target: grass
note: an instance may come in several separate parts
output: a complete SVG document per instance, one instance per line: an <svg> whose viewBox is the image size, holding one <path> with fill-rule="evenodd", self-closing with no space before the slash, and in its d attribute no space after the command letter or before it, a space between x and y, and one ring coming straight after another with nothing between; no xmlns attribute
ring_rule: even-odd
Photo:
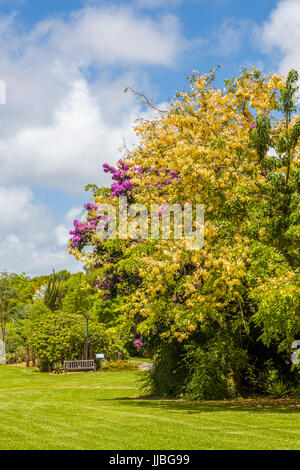
<svg viewBox="0 0 300 470"><path fill-rule="evenodd" d="M140 372L108 372L53 375L36 372L32 369L10 366L0 366L0 449L107 449L114 450L153 449L157 450L186 449L300 449L300 427L299 410L287 407L259 406L250 402L243 404L236 402L199 403L178 401L149 400L144 398L132 398L138 395L137 380Z"/></svg>

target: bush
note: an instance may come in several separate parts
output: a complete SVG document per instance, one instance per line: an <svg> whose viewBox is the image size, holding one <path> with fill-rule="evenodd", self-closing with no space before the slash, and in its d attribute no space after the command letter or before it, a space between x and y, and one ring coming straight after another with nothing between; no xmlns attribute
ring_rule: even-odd
<svg viewBox="0 0 300 470"><path fill-rule="evenodd" d="M242 382L249 372L250 368L246 351L239 347L230 336L221 335L209 330L196 335L192 341L178 343L174 341L159 348L154 357L154 366L147 376L144 386L150 390L151 395L164 397L173 396L183 396L188 399L196 400L210 400L234 397L242 393Z"/></svg>
<svg viewBox="0 0 300 470"><path fill-rule="evenodd" d="M64 369L62 365L59 362L58 364L54 364L53 368L52 366L52 371L56 374L60 374L64 373Z"/></svg>
<svg viewBox="0 0 300 470"><path fill-rule="evenodd" d="M102 369L103 371L108 372L132 371L134 371L138 369L137 365L125 360L117 360L113 361L110 361L106 363L103 364Z"/></svg>
<svg viewBox="0 0 300 470"><path fill-rule="evenodd" d="M193 354L193 362L191 366L191 373L186 382L186 389L185 394L188 399L209 400L228 398L234 397L235 393L234 387L224 372L224 370L217 357L212 356L209 352L201 350L199 347Z"/></svg>
<svg viewBox="0 0 300 470"><path fill-rule="evenodd" d="M184 381L187 375L187 372L184 361L182 359L184 351L182 345L174 341L174 342L167 344L163 344L156 352L154 356L153 368L145 375L144 383L143 384L145 391L153 396L162 397L178 397L184 392Z"/></svg>
<svg viewBox="0 0 300 470"><path fill-rule="evenodd" d="M281 361L277 361L277 363L272 359L263 362L260 369L256 368L256 375L254 378L252 386L256 393L264 395L268 395L274 398L281 398L289 395L296 389L299 382L299 373L296 368L287 367L287 373L282 367Z"/></svg>
<svg viewBox="0 0 300 470"><path fill-rule="evenodd" d="M14 364L18 363L18 362L17 358L16 353L7 353L5 357L6 357L6 364Z"/></svg>
<svg viewBox="0 0 300 470"><path fill-rule="evenodd" d="M296 398L300 398L300 384L297 385L297 386L292 389L291 395Z"/></svg>
<svg viewBox="0 0 300 470"><path fill-rule="evenodd" d="M189 373L186 382L185 396L190 399L212 400L217 399L231 398L241 394L242 390L241 383L243 378L249 371L247 352L242 349L235 344L232 338L227 338L220 334L208 341L204 341L200 347L195 344L189 344L186 348L187 353L185 359L189 369Z"/></svg>
<svg viewBox="0 0 300 470"><path fill-rule="evenodd" d="M26 358L26 352L24 347L19 347L14 351L16 352L7 353L6 356L6 363L9 364L15 364L25 362Z"/></svg>
<svg viewBox="0 0 300 470"><path fill-rule="evenodd" d="M65 314L62 312L48 315L36 323L35 328L32 332L29 340L34 354L38 361L38 366L41 371L50 371L62 365L64 360L76 360L85 358L86 336L86 319L81 315ZM120 352L121 344L102 324L90 321L89 326L89 357L93 358L97 352L104 352L107 359L117 359Z"/></svg>
<svg viewBox="0 0 300 470"><path fill-rule="evenodd" d="M279 379L275 381L270 383L266 390L267 393L273 398L282 398L287 396L290 395L291 391L292 391L290 385L283 380Z"/></svg>

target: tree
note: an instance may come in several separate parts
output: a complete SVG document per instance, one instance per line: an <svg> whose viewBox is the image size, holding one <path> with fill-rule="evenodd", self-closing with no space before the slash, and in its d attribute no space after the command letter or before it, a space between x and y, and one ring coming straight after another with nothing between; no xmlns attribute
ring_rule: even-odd
<svg viewBox="0 0 300 470"><path fill-rule="evenodd" d="M4 349L4 356L5 354L6 328L8 322L16 319L25 315L26 308L29 301L32 297L33 292L28 279L25 275L21 276L12 273L2 272L0 275L0 315L1 337Z"/></svg>
<svg viewBox="0 0 300 470"><path fill-rule="evenodd" d="M224 363L223 373L235 392L241 389L246 366L249 377L262 369L269 359L287 376L292 368L286 364L293 341L300 332L299 320L300 312L299 268L300 260L299 230L300 224L300 170L299 153L300 118L294 114L298 75L292 70L286 80L277 74L265 75L255 70L243 70L240 76L226 81L223 89L214 88L215 70L206 75L193 74L190 79L190 90L179 93L166 111L159 110L153 120L140 120L136 128L140 143L113 168L105 163L104 171L112 173L114 182L109 192L95 190L92 203L86 204L87 217L85 222L75 221L69 251L88 265L105 267L106 274L99 282L99 291L109 300L122 293L124 301L124 325L138 344L145 342L159 358L170 344L175 355L172 368L212 350L212 344L226 344L229 348L221 348L217 355L219 361ZM202 250L188 251L181 240L100 240L95 227L103 222L97 214L97 207L104 203L118 204L119 195L127 195L129 202L142 203L149 209L151 204L205 204L205 242ZM236 357L241 351L245 353L238 369L230 357ZM192 343L194 350L200 347L202 353L191 355L187 351ZM186 367L187 378L193 368Z"/></svg>
<svg viewBox="0 0 300 470"><path fill-rule="evenodd" d="M76 360L85 357L86 323L85 319L82 315L70 314L66 314L62 312L57 312L46 315L35 323L35 328L30 330L29 342L37 359L40 370L45 371L52 370L56 364L61 366L64 360ZM96 352L104 352L107 359L116 359L121 350L119 345L115 339L102 324L90 320L89 327L89 353L90 357L95 357Z"/></svg>

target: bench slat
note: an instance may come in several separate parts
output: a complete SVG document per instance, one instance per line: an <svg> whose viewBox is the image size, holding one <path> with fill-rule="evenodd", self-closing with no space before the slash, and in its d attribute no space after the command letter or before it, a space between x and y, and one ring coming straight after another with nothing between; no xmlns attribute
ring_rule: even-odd
<svg viewBox="0 0 300 470"><path fill-rule="evenodd" d="M73 361L64 361L64 367L65 371L68 370L87 370L91 369L95 370L95 361L93 360L77 360Z"/></svg>

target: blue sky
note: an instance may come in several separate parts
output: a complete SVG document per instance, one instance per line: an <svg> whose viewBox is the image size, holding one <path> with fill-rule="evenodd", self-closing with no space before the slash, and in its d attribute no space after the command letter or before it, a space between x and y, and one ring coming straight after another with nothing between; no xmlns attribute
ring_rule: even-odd
<svg viewBox="0 0 300 470"><path fill-rule="evenodd" d="M0 221L0 269L33 274L44 273L65 268L75 271L81 268L67 253L66 244L73 219L89 196L83 192L86 183L107 184L108 180L101 170L102 162L116 162L120 155L118 151L125 140L128 147L136 142L132 129L133 122L137 116L147 112L135 98L122 92L125 87L130 86L146 94L160 104L172 98L176 90L187 87L186 77L194 70L205 72L220 62L222 66L216 84L221 87L224 79L238 73L241 66L256 66L264 71L272 70L286 73L291 67L300 68L300 0L184 0L138 0L124 1L80 0L0 0L0 79L6 83L7 103L0 106Z"/></svg>

